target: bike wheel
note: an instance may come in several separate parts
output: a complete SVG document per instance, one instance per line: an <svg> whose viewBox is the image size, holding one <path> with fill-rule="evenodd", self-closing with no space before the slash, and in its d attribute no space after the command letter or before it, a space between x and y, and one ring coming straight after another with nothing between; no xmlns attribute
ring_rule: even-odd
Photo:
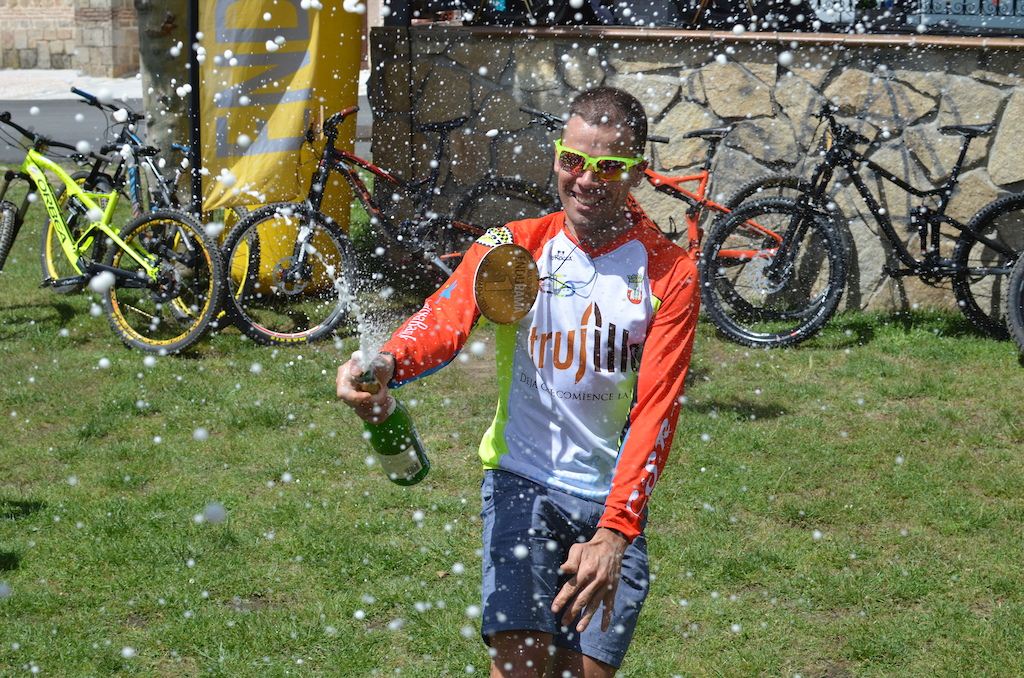
<svg viewBox="0 0 1024 678"><path fill-rule="evenodd" d="M965 231L960 234L953 251L954 274L952 280L954 293L961 311L979 330L995 338L1009 338L1004 315L1010 271L1024 248L1024 194L1012 194L996 200L980 210L968 223L967 227L992 243L980 241Z"/></svg>
<svg viewBox="0 0 1024 678"><path fill-rule="evenodd" d="M767 198L749 202L716 222L708 237L700 270L702 303L711 321L730 339L746 346L770 348L792 345L810 338L828 321L837 309L844 290L848 266L849 249L840 230L828 216L809 206L800 206L796 201L785 198ZM787 239L789 243L787 250L779 248Z"/></svg>
<svg viewBox="0 0 1024 678"><path fill-rule="evenodd" d="M1006 312L1006 320L1010 335L1020 352L1024 356L1024 257L1019 257L1012 270L1007 287Z"/></svg>
<svg viewBox="0 0 1024 678"><path fill-rule="evenodd" d="M0 204L0 271L2 271L15 239L15 224L17 217L17 207L12 203L8 201L2 201Z"/></svg>
<svg viewBox="0 0 1024 678"><path fill-rule="evenodd" d="M742 204L753 199L761 199L771 197L782 197L796 199L800 194L808 192L811 188L811 184L795 176L785 176L769 175L746 183L742 185L721 204L730 210L734 210Z"/></svg>
<svg viewBox="0 0 1024 678"><path fill-rule="evenodd" d="M60 279L75 276L80 274L68 259L60 244L54 221L48 220L42 231L40 254L40 263L44 279ZM77 233L85 224L87 217L80 209L72 209L68 204L68 197L66 187L62 185L55 192L58 205L71 232L77 239ZM92 173L88 171L79 171L70 176L86 191L98 193L110 193L113 189L112 179L105 175L99 175L87 186L87 182ZM95 261L102 261L106 252L107 238L102 233L98 233L91 247L91 258ZM82 290L84 283L72 283L63 285L51 285L50 289L62 294L76 293Z"/></svg>
<svg viewBox="0 0 1024 678"><path fill-rule="evenodd" d="M290 344L314 342L330 336L345 318L349 306L355 268L355 255L347 236L331 218L302 204L278 203L262 207L250 213L229 232L224 244L224 253L228 271L227 308L235 325L247 336L261 344ZM301 237L305 243L301 248L296 246Z"/></svg>
<svg viewBox="0 0 1024 678"><path fill-rule="evenodd" d="M542 216L555 209L556 201L539 186L525 181L505 178L496 178L483 181L473 186L460 200L453 211L453 218L458 224L449 224L437 235L436 250L439 255L453 258L457 262L473 242L488 229L515 221ZM469 230L459 224L468 225Z"/></svg>
<svg viewBox="0 0 1024 678"><path fill-rule="evenodd" d="M190 347L203 336L220 309L225 278L222 259L215 243L200 223L186 213L168 209L150 211L131 221L120 234L129 249L154 263L158 270L156 280L152 280L126 250L115 247L107 253L106 264L130 273L104 292L104 306L113 330L128 346L152 353L178 353Z"/></svg>

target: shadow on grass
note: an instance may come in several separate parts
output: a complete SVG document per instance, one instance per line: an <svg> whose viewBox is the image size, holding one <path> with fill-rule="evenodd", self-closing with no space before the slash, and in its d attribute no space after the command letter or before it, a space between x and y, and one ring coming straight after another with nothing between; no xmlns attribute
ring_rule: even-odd
<svg viewBox="0 0 1024 678"><path fill-rule="evenodd" d="M713 400L689 401L685 406L688 412L707 414L715 413L718 417L723 417L730 413L738 420L745 420L753 418L759 419L774 419L784 415L786 411L784 408L744 399L738 399L733 401Z"/></svg>
<svg viewBox="0 0 1024 678"><path fill-rule="evenodd" d="M4 313L12 315L3 322L4 325L22 325L27 323L44 324L54 324L58 327L64 327L74 318L82 313L82 309L77 309L67 302L62 302L58 300L53 303L29 304L30 303L16 304L4 307ZM39 317L40 312L44 313L46 317ZM33 312L32 316L27 314Z"/></svg>
<svg viewBox="0 0 1024 678"><path fill-rule="evenodd" d="M17 554L10 552L0 551L0 572L7 572L17 570L20 564L20 559Z"/></svg>
<svg viewBox="0 0 1024 678"><path fill-rule="evenodd" d="M23 501L4 499L0 498L0 518L7 520L14 520L26 517L41 510L44 506L43 502L33 501Z"/></svg>
<svg viewBox="0 0 1024 678"><path fill-rule="evenodd" d="M990 338L987 334L979 330L964 316L947 311L935 310L918 310L869 313L846 313L838 314L830 320L820 332L794 348L806 347L832 350L863 346L876 340L881 333L923 334L955 338ZM722 332L716 330L716 335L723 340L729 340Z"/></svg>
<svg viewBox="0 0 1024 678"><path fill-rule="evenodd" d="M989 336L979 330L962 315L938 311L894 311L896 312L865 314L841 314L836 316L827 327L834 332L838 331L855 343L866 343L876 338L879 328L885 328L909 334L920 332L955 338L976 338Z"/></svg>

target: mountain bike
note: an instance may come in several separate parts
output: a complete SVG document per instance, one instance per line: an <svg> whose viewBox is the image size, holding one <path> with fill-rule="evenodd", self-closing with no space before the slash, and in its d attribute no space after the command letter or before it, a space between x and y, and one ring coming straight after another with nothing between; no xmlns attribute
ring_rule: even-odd
<svg viewBox="0 0 1024 678"><path fill-rule="evenodd" d="M960 310L981 332L1004 338L1007 332L1002 315L1009 272L1024 246L1024 194L1006 195L983 208L964 225L945 213L956 188L970 141L993 132L993 125L955 125L939 128L942 133L964 137L959 155L946 183L934 189L918 189L866 157L856 147L870 144L868 139L835 119L835 108L826 102L816 116L827 126L825 153L797 198L767 198L746 202L712 227L705 245L705 265L700 272L704 303L708 316L731 339L745 345L769 348L796 344L814 335L833 316L843 292L851 248L844 217L828 193L836 168L843 169L880 228L880 238L889 245L903 267L885 269L887 275L897 277L915 276L931 286L950 279ZM861 168L869 169L874 175L923 201L910 215L920 241L919 255L913 255L898 235L889 214L869 190ZM943 251L943 225L958 231L951 255ZM750 228L754 222L765 228Z"/></svg>
<svg viewBox="0 0 1024 678"><path fill-rule="evenodd" d="M184 212L165 209L152 210L130 221L120 233L110 225L124 185L115 181L108 192L88 191L47 154L53 148L77 152L76 147L38 134L15 123L8 112L0 113L0 121L25 137L26 155L19 171L6 170L0 190L0 272L25 220L28 207L41 198L71 273L67 277L43 279L43 286L90 285L102 292L104 309L113 330L129 347L160 354L181 352L198 341L219 311L224 277L223 263L216 245L203 226ZM12 181L25 181L29 188L20 207L4 199ZM67 196L62 210L54 187L49 184L46 173L54 175ZM102 264L95 259L97 239L108 242Z"/></svg>
<svg viewBox="0 0 1024 678"><path fill-rule="evenodd" d="M320 211L324 190L333 171L341 175L352 189L356 199L369 216L372 232L390 246L411 252L443 279L451 274L467 248L490 227L542 214L552 208L555 201L535 184L511 178L487 178L469 188L447 216L433 210L441 163L451 132L467 122L468 117L417 126L416 131L438 133L438 141L427 178L409 182L351 153L336 148L338 127L359 109L355 105L329 117L321 127L326 140L305 201L270 204L250 213L228 232L223 248L229 272L227 308L239 330L261 344L287 344L317 341L331 335L343 321L351 301L356 260L351 241L334 219ZM411 208L412 214L404 219L398 217L400 207ZM372 192L359 172L372 176Z"/></svg>
<svg viewBox="0 0 1024 678"><path fill-rule="evenodd" d="M89 166L70 175L83 189L95 193L109 193L115 185L123 185L122 198L130 200L133 219L152 209L184 209L177 192L179 181L186 172L180 163L168 163L162 158L160 149L145 144L137 128L146 116L133 110L123 102L106 102L85 91L72 87L71 91L82 98L84 103L101 111L108 119L107 143L98 152L74 153L70 158L82 167ZM54 222L50 220L44 228L41 237L40 262L44 278L66 280L74 277L62 248ZM249 211L244 207L233 207L211 216L211 220L225 223L225 232ZM67 194L62 186L58 186L56 193L59 206L73 227L78 215L66 210ZM80 292L84 283L71 283L49 286L56 292L66 294ZM107 239L96 238L92 258L98 261L103 259ZM172 150L187 155L189 147L172 143ZM164 169L169 165L174 168L170 171Z"/></svg>

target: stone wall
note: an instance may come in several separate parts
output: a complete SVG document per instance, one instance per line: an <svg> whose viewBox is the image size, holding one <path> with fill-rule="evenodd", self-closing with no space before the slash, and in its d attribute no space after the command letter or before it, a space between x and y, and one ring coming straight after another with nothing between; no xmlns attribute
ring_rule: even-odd
<svg viewBox="0 0 1024 678"><path fill-rule="evenodd" d="M138 72L138 27L133 0L0 0L0 67L16 69L78 69L87 76L115 77Z"/></svg>
<svg viewBox="0 0 1024 678"><path fill-rule="evenodd" d="M737 122L714 158L712 196L719 200L747 181L771 173L809 175L820 131L814 114L825 97L842 106L843 118L875 142L870 158L923 190L945 180L958 154L960 138L939 134L941 125L997 123L997 132L972 142L961 185L947 213L963 222L984 205L1007 192L1024 191L1024 165L1018 158L1024 115L1023 39L977 40L921 36L850 36L582 28L540 29L518 33L437 25L372 30L370 96L374 107L374 158L382 167L424 177L435 141L411 131L415 125L470 115L467 126L453 137L451 163L445 166L441 201L452 201L483 175L518 176L545 186L554 194L551 136L518 110L523 105L561 114L577 91L601 83L629 90L646 105L654 133L672 138L651 151L655 170L680 175L698 171L706 150L703 141L682 139L684 132ZM896 262L878 238L874 221L859 218L866 209L851 188L839 184L835 198L849 222L855 248L854 278L845 298L846 308L895 309L917 304L933 306L953 303L949 287L934 289L909 278L894 281L883 274L883 266ZM635 194L663 229L672 220L683 223L686 205L658 194L645 183ZM907 214L920 202L887 185L880 197L906 242L916 241Z"/></svg>

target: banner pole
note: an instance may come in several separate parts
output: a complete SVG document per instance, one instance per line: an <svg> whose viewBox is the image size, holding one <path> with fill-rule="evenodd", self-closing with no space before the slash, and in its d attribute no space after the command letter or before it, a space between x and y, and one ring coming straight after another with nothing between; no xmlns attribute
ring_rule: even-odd
<svg viewBox="0 0 1024 678"><path fill-rule="evenodd" d="M191 200L188 211L198 216L202 211L202 181L201 166L202 150L201 145L200 100L200 67L197 48L200 23L199 10L200 0L189 0L188 12L189 58L189 113L190 131L189 154L191 185Z"/></svg>

